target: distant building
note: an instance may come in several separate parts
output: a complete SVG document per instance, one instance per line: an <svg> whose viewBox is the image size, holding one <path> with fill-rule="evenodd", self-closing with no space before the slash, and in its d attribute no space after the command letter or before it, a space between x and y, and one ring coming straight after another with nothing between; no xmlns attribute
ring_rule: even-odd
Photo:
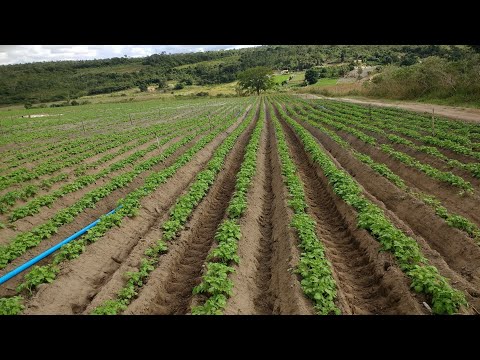
<svg viewBox="0 0 480 360"><path fill-rule="evenodd" d="M283 70L281 72L282 76L284 74L288 74L289 72L289 70L287 69Z"/></svg>

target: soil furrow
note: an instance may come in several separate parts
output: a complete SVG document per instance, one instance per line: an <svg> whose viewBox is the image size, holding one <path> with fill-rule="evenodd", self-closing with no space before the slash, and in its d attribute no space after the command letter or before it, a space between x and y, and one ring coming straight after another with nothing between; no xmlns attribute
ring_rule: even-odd
<svg viewBox="0 0 480 360"><path fill-rule="evenodd" d="M267 139L263 139L266 143L265 156L263 159L263 191L261 199L262 203L262 213L258 219L260 227L260 233L258 253L256 259L258 263L257 272L255 282L258 292L254 298L255 314L272 314L273 310L274 296L271 289L272 269L272 258L274 250L273 235L273 203L274 197L272 184L273 180L272 171L271 153L272 149L272 135L270 132L271 128L267 125L268 132Z"/></svg>
<svg viewBox="0 0 480 360"><path fill-rule="evenodd" d="M0 275L7 273L24 262L34 257L63 239L79 230L98 218L116 207L117 201L141 185L146 177L154 171L159 171L169 166L183 153L195 144L195 139L184 146L178 149L173 155L169 157L163 162L156 165L150 170L145 172L137 177L126 187L117 189L97 203L94 208L89 208L77 216L75 221L65 225L60 228L57 234L48 239L44 240L37 246L28 250L28 251L13 261L0 271ZM19 276L9 281L9 288L15 286L23 280L23 276ZM0 291L0 297L8 294L11 290L1 288ZM37 264L42 265L48 262L48 257Z"/></svg>
<svg viewBox="0 0 480 360"><path fill-rule="evenodd" d="M167 254L162 256L159 267L150 274L150 278L146 286L144 286L139 296L129 307L125 313L144 314L188 314L193 296L192 292L193 288L200 283L206 257L214 244L214 236L218 226L224 217L226 208L235 188L236 175L240 167L245 151L245 147L251 137L256 121L252 121L250 125L238 139L234 147L226 159L224 168L219 174L208 194L201 202L193 213L192 217L179 237L173 241Z"/></svg>
<svg viewBox="0 0 480 360"><path fill-rule="evenodd" d="M225 314L314 314L313 306L309 300L305 297L297 275L292 272L298 262L299 258L298 239L289 225L289 221L294 214L287 204L288 193L283 183L279 158L274 135L273 124L267 111L266 127L263 131L260 141L260 146L257 158L257 171L247 197L248 206L244 216L240 222L242 236L238 244L239 265L235 267L235 273L229 275L234 285L232 295L228 301L225 310Z"/></svg>
<svg viewBox="0 0 480 360"><path fill-rule="evenodd" d="M394 259L388 253L379 253L380 245L365 231L356 229L356 224L351 220L355 220L355 214L346 214L346 206L338 207L339 199L335 199L330 189L327 181L311 163L301 143L290 128L282 121L291 153L299 171L299 176L303 180L308 207L308 212L317 221L317 234L324 245L327 257L332 265L338 289L339 306L344 314L405 314L422 313L419 302L409 290L407 279L395 265ZM346 218L351 217L349 222Z"/></svg>
<svg viewBox="0 0 480 360"><path fill-rule="evenodd" d="M120 228L115 228L110 231L99 241L89 246L85 252L78 258L66 264L53 284L47 286L43 286L29 303L25 312L29 314L89 314L92 309L107 299L112 298L124 284L124 272L133 270L139 263L147 247L153 244L161 235L160 225L168 218L168 210L175 202L177 198L185 190L208 161L216 148L227 135L225 131L196 154L188 165L178 170L176 174L152 194L143 200L141 209L135 218L126 218ZM228 133L238 126L240 119L228 129Z"/></svg>
<svg viewBox="0 0 480 360"><path fill-rule="evenodd" d="M473 297L471 301L477 306L480 284L480 249L471 238L461 231L448 225L444 220L437 216L433 210L419 200L401 190L384 178L376 173L366 165L356 159L327 136L307 123L299 122L315 136L345 169L361 183L372 198L381 202L381 207L386 209L400 219L406 226L402 225L407 233L415 238L421 247L424 254L444 275L452 279L456 287L465 291Z"/></svg>

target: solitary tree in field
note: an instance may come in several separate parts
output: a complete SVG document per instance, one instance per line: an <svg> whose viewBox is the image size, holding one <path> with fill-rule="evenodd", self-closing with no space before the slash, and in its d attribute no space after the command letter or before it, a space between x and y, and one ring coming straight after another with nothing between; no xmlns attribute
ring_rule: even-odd
<svg viewBox="0 0 480 360"><path fill-rule="evenodd" d="M311 68L309 69L307 69L305 73L305 81L309 84L314 84L318 81L319 75L317 71L315 69Z"/></svg>
<svg viewBox="0 0 480 360"><path fill-rule="evenodd" d="M239 86L249 92L256 92L258 96L261 91L265 91L273 86L274 82L271 75L272 74L272 70L266 67L254 67L256 68L251 68L237 74L238 82Z"/></svg>

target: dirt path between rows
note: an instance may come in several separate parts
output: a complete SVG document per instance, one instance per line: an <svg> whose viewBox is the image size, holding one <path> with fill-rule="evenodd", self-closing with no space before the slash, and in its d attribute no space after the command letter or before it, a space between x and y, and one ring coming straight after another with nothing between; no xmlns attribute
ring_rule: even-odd
<svg viewBox="0 0 480 360"><path fill-rule="evenodd" d="M393 107L405 109L423 113L431 114L433 108L436 115L444 116L452 119L480 123L480 109L455 107L444 105L409 102L388 102L385 100L380 100L358 99L339 97L331 97L319 96L312 94L297 94L297 95L307 99L322 99L335 100L359 104L369 105L384 107Z"/></svg>
<svg viewBox="0 0 480 360"><path fill-rule="evenodd" d="M200 283L206 258L214 243L214 236L218 226L225 216L225 211L235 188L235 179L245 153L245 147L251 137L258 115L258 111L255 119L237 139L233 148L227 156L222 170L218 175L206 196L194 211L191 219L187 222L179 236L170 242L169 252L160 258L159 266L151 273L148 281L141 290L137 299L132 302L124 314L158 314L162 315L171 314L189 314L193 296L192 289Z"/></svg>
<svg viewBox="0 0 480 360"><path fill-rule="evenodd" d="M353 177L364 187L366 197L375 202L379 201L378 205L384 210L387 215L392 214L391 220L397 227L416 240L420 245L422 252L441 273L452 281L455 287L469 294L468 301L478 307L479 279L480 250L473 240L459 230L447 225L445 221L436 215L433 209L398 188L383 177L374 172L371 168L354 158L352 154L343 148L326 135L309 124L297 119L295 120L307 129L341 165Z"/></svg>
<svg viewBox="0 0 480 360"><path fill-rule="evenodd" d="M331 264L338 289L338 304L344 314L420 314L424 312L417 297L409 291L408 281L399 268L391 255L385 252L380 252L380 244L369 235L366 231L358 229L356 223L356 212L348 206L333 193L328 181L318 167L313 164L296 134L283 120L282 123L292 158L297 166L299 176L303 182L308 206L307 212L312 216L317 224L317 232L319 239L324 245L326 254Z"/></svg>
<svg viewBox="0 0 480 360"><path fill-rule="evenodd" d="M235 268L235 273L230 277L234 284L233 293L227 302L225 314L229 315L233 314L237 315L250 314L260 315L281 314L314 314L313 304L304 294L297 274L292 271L298 263L300 252L298 248L298 241L293 229L288 225L294 213L287 205L288 193L282 179L279 156L276 145L273 124L266 110L266 120L261 136L257 159L257 170L247 197L248 208L240 221L242 237L239 241L238 252L240 263Z"/></svg>
<svg viewBox="0 0 480 360"><path fill-rule="evenodd" d="M85 252L78 258L65 264L56 280L51 285L42 285L36 295L29 302L24 314L89 314L93 308L99 305L104 301L112 298L125 283L124 275L126 271L135 271L138 266L146 248L156 242L161 236L161 225L168 217L169 209L211 157L213 152L227 135L227 131L221 134L196 154L189 164L179 169L175 175L153 193L142 200L139 214L133 218L126 218L121 227L110 230L101 240L88 246ZM238 126L244 116L242 116L228 129L229 133Z"/></svg>

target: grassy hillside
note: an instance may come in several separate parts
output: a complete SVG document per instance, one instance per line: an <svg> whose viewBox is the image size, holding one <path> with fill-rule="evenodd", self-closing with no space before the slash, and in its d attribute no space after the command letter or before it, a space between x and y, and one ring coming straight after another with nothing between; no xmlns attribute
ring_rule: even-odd
<svg viewBox="0 0 480 360"><path fill-rule="evenodd" d="M235 81L237 73L253 66L266 66L276 70L287 69L291 72L301 72L309 68L343 64L348 65L360 59L364 64L410 66L429 56L435 56L450 61L461 59L472 50L466 46L410 45L274 45L246 49L180 54L157 54L142 58L116 58L101 60L46 62L0 66L0 105L13 104L36 104L57 101L68 101L82 97L100 94L109 94L143 86L180 82L189 86L201 86L231 83ZM300 85L302 80L295 78L290 83Z"/></svg>

